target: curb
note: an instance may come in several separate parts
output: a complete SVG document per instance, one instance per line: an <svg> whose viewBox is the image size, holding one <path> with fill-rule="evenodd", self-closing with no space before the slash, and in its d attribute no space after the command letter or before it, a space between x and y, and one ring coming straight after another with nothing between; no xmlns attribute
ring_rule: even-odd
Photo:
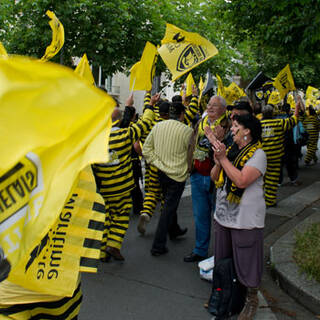
<svg viewBox="0 0 320 320"><path fill-rule="evenodd" d="M270 249L270 260L277 279L281 288L305 307L316 314L320 314L320 284L316 281L307 277L306 274L300 272L297 265L293 260L292 255L295 242L295 232L297 231L304 232L308 226L314 223L320 222L320 217L318 209L303 221L276 241ZM296 210L305 207L307 203L310 205L319 198L320 193L318 189L320 188L320 182L317 182L297 193L300 195L296 197L297 194L290 196L295 198L295 200L286 199L286 205L291 204L289 207L295 211L295 216L303 210ZM300 203L299 207L292 206L298 199L300 200L304 199L304 204ZM314 198L315 193L318 193L317 199ZM310 191L312 191L312 197L310 197ZM314 210L317 208L311 208L308 210ZM292 211L290 215L292 218Z"/></svg>

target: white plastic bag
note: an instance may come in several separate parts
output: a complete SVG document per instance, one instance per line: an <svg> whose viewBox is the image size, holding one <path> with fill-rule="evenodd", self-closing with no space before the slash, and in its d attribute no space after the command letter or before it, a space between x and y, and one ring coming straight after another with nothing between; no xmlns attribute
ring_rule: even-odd
<svg viewBox="0 0 320 320"><path fill-rule="evenodd" d="M214 264L214 256L213 256L209 258L201 261L198 264L198 266L200 270L200 278L208 281L212 281L212 277Z"/></svg>

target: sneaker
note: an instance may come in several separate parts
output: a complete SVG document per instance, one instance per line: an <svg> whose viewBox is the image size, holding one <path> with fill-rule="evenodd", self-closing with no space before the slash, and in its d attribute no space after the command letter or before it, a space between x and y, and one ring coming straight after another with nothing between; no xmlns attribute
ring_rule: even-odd
<svg viewBox="0 0 320 320"><path fill-rule="evenodd" d="M143 235L145 234L146 228L146 224L150 222L150 216L148 214L144 213L142 213L139 218L138 224L137 228L139 233L141 233Z"/></svg>

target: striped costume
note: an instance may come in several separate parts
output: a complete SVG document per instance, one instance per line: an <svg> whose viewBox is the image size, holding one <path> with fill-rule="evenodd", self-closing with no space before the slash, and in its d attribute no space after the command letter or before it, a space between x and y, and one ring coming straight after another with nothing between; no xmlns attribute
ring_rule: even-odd
<svg viewBox="0 0 320 320"><path fill-rule="evenodd" d="M277 199L277 193L279 181L281 166L281 159L284 154L284 146L285 132L289 130L294 127L297 123L297 118L294 116L284 119L265 119L261 120L262 132L262 148L265 152L267 156L267 168L266 173L264 177L265 200L267 206L272 206L276 205Z"/></svg>
<svg viewBox="0 0 320 320"><path fill-rule="evenodd" d="M309 137L307 145L307 152L305 158L305 164L308 165L313 159L314 163L316 163L318 159L316 155L318 140L319 136L320 124L317 115L308 115L303 121L303 125L308 133Z"/></svg>
<svg viewBox="0 0 320 320"><path fill-rule="evenodd" d="M94 169L99 189L105 201L106 209L106 216L102 247L101 248L101 258L105 258L106 255L105 250L107 246L120 249L129 224L129 216L132 206L131 190L134 188L134 182L132 170L131 151L133 143L139 139L143 133L151 130L154 117L154 112L147 108L141 118L136 123L132 123L128 128L122 128L117 127L117 123L114 123L109 138L109 161L104 164L94 164Z"/></svg>
<svg viewBox="0 0 320 320"><path fill-rule="evenodd" d="M152 217L155 210L157 204L162 198L160 185L159 180L158 169L154 166L147 164L146 163L145 186L145 193L142 212L141 210L140 214L146 213L150 217ZM184 124L191 126L193 120L198 112L198 97L193 97L188 107L186 108L184 116ZM164 120L160 116L155 120L155 124ZM146 136L142 139L142 143L144 143Z"/></svg>

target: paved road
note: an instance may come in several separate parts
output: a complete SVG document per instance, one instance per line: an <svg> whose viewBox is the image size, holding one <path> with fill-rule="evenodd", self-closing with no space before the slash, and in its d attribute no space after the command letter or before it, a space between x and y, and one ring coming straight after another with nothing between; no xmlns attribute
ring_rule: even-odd
<svg viewBox="0 0 320 320"><path fill-rule="evenodd" d="M210 283L200 280L197 264L183 262L183 256L191 252L194 244L194 229L192 213L191 198L187 187L185 194L182 200L178 212L180 226L189 228L187 235L181 240L168 242L169 251L167 255L156 257L150 256L150 250L157 221L159 216L158 212L149 225L145 236L140 236L136 229L138 217L132 217L127 235L125 239L122 252L126 259L124 263L113 262L107 263L100 263L98 274L82 274L82 286L84 298L80 314L80 320L102 320L106 319L121 320L127 319L134 320L144 320L148 319L159 320L189 320L211 319L212 317L203 307L203 303L207 300L211 289ZM261 296L259 312L255 319L314 319L313 315L298 305L278 288L271 277L270 267L268 263L268 250L274 241L298 220L304 218L303 213L293 220L288 217L275 214L267 214L265 233L266 243L265 248L266 264L261 290L267 302ZM284 199L318 180L320 165L305 168L302 164L300 172L301 179L304 183L299 187L280 186L279 195L279 200Z"/></svg>

